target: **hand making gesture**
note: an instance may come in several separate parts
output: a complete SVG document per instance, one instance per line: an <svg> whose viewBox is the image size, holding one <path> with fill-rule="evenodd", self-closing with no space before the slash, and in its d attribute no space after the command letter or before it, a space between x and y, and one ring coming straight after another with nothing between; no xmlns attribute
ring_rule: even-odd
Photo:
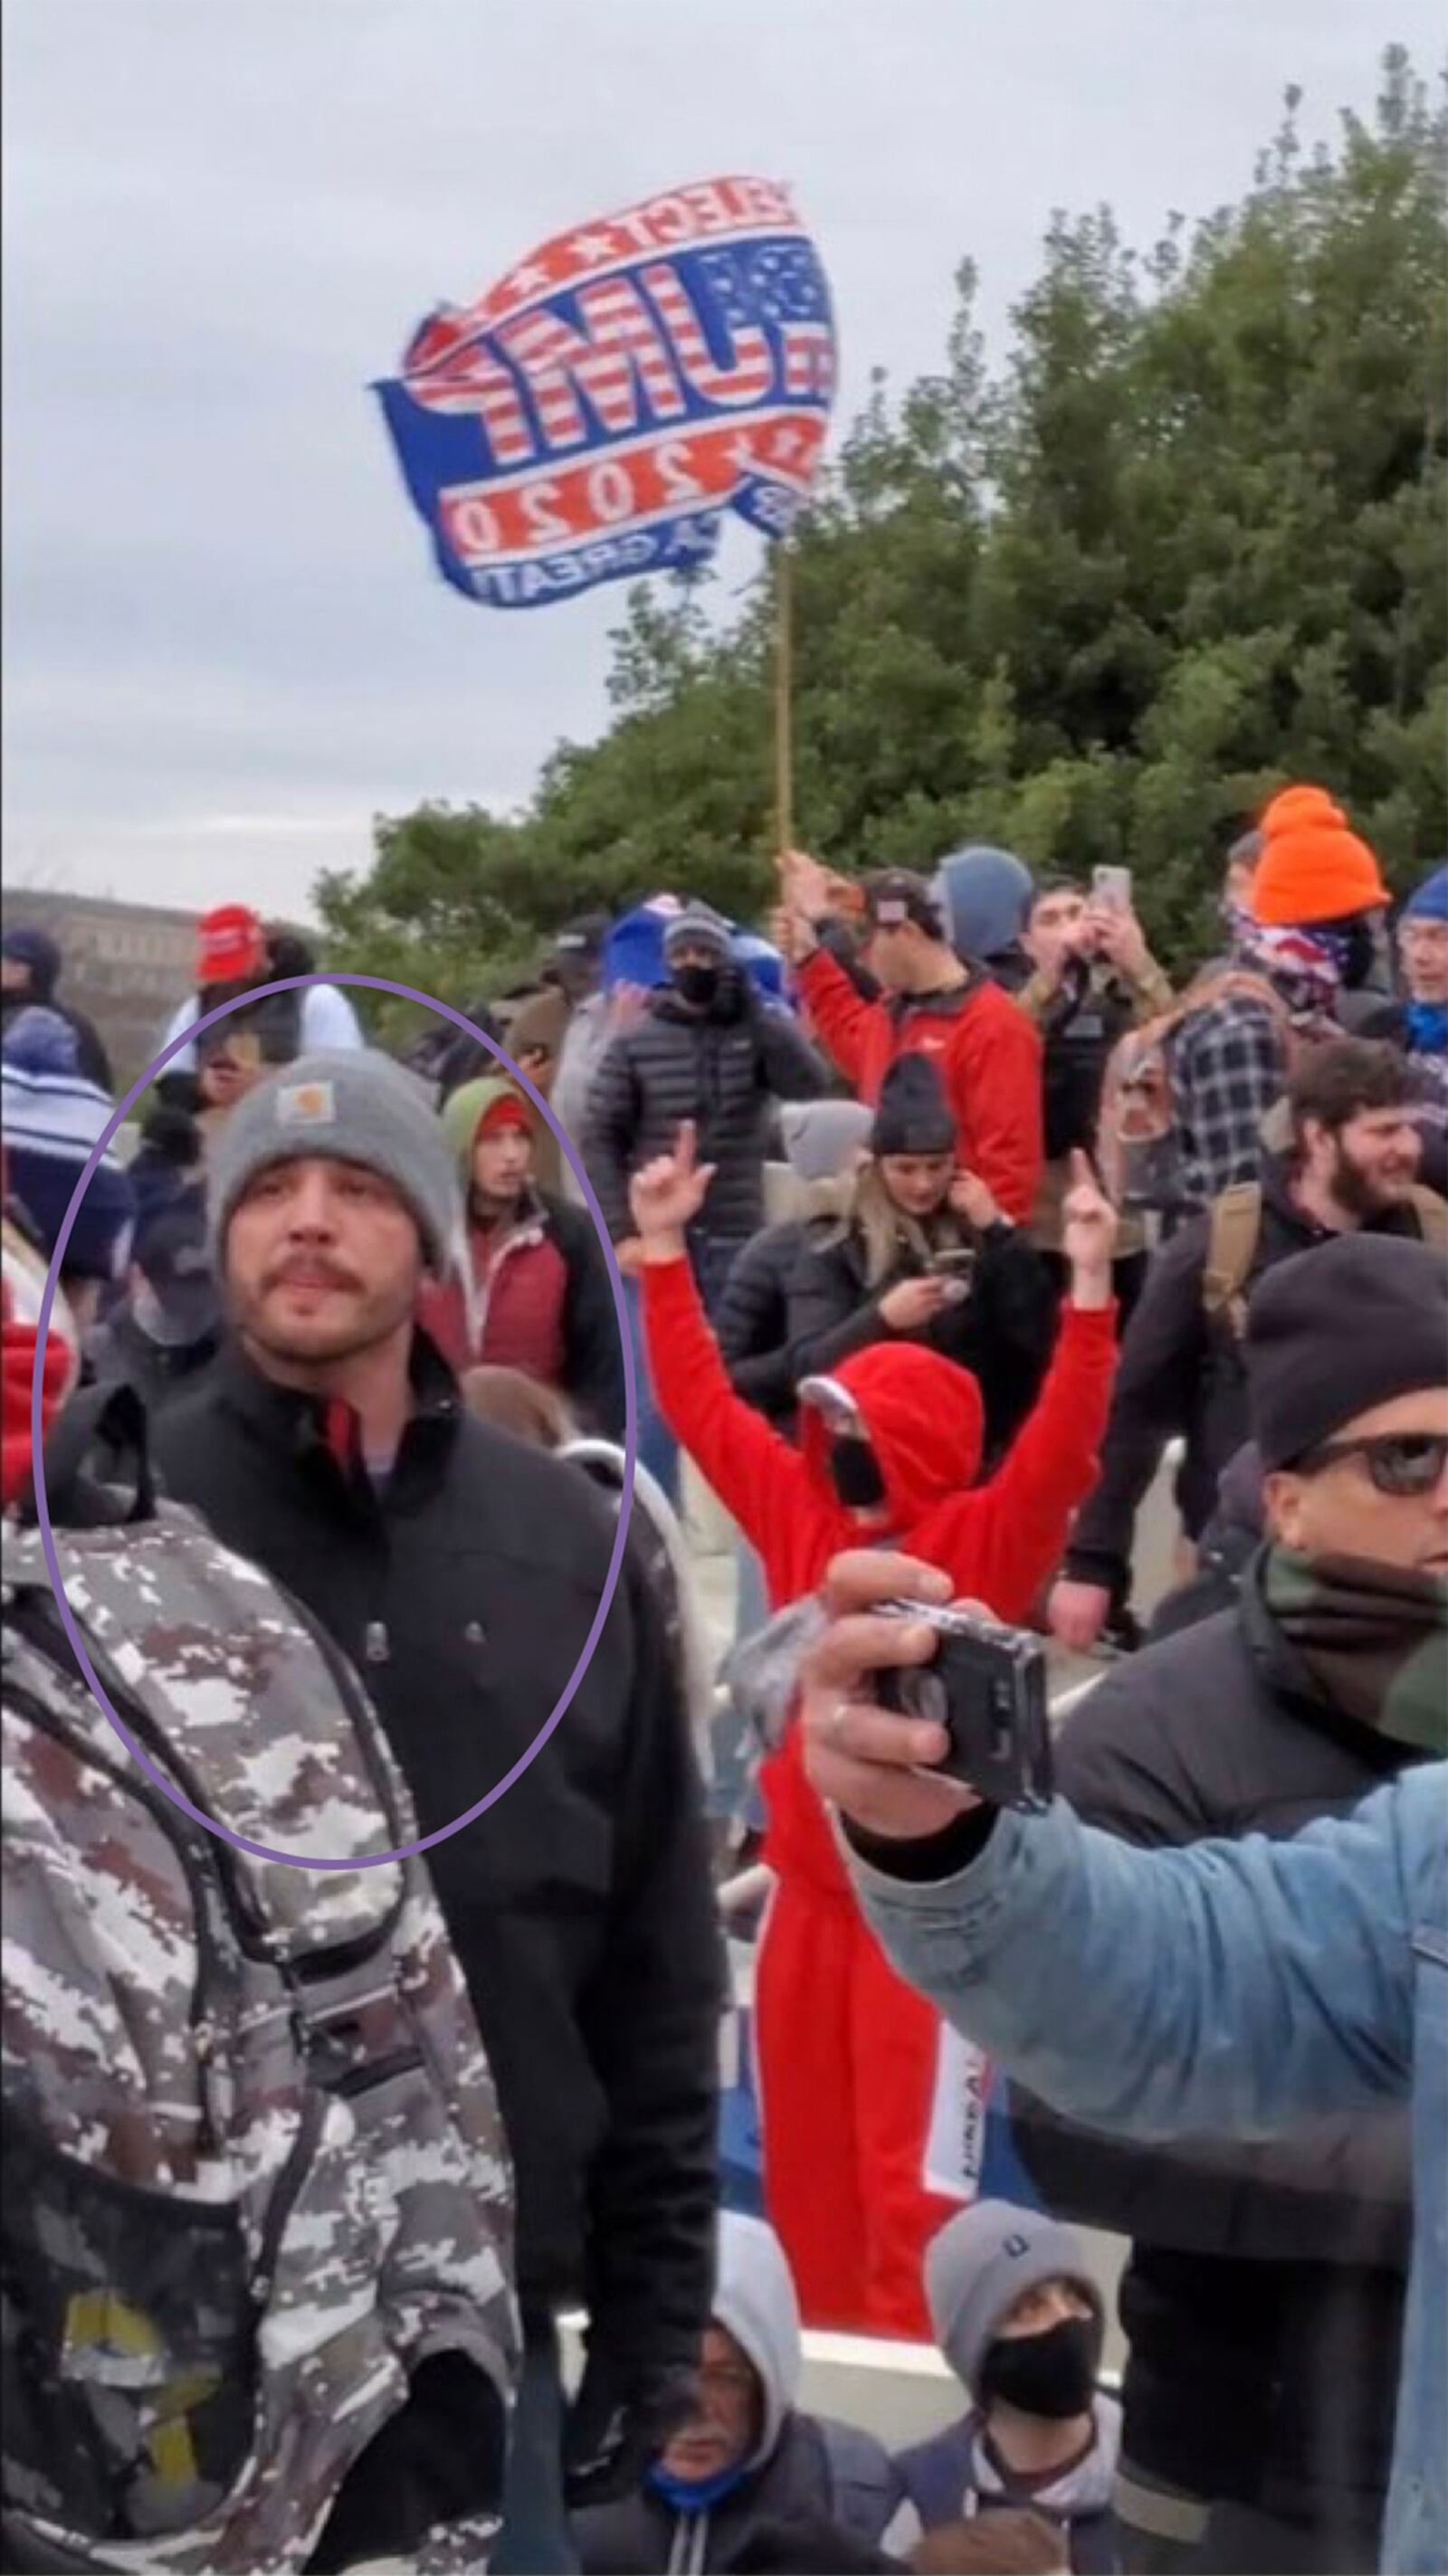
<svg viewBox="0 0 1448 2576"><path fill-rule="evenodd" d="M630 1206L645 1260L674 1259L684 1253L686 1229L700 1213L716 1167L696 1162L696 1133L693 1121L684 1121L678 1129L673 1153L655 1157L637 1171L630 1182Z"/></svg>

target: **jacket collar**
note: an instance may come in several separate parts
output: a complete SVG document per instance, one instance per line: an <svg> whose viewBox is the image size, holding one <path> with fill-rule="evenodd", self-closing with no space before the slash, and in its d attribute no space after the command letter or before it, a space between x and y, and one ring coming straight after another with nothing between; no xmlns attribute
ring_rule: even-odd
<svg viewBox="0 0 1448 2576"><path fill-rule="evenodd" d="M961 985L922 993L898 993L890 997L886 1006L891 1021L898 1028L905 1026L916 1015L939 1019L958 1018L988 980L985 970L977 964L967 965L965 981Z"/></svg>
<svg viewBox="0 0 1448 2576"><path fill-rule="evenodd" d="M1325 1227L1298 1206L1291 1193L1292 1165L1286 1154L1263 1157L1261 1175L1263 1202L1283 1226L1293 1232L1305 1246L1328 1240L1333 1230ZM1364 1221L1362 1230L1370 1233L1409 1236L1416 1230L1411 1208L1392 1207Z"/></svg>
<svg viewBox="0 0 1448 2576"><path fill-rule="evenodd" d="M219 1399L251 1437L280 1461L286 1459L372 1510L376 1500L363 1466L358 1419L350 1406L274 1383L250 1359L234 1336L228 1336L215 1374ZM414 1408L405 1427L388 1487L388 1503L418 1501L437 1489L452 1453L463 1413L456 1379L429 1336L415 1328L408 1361Z"/></svg>

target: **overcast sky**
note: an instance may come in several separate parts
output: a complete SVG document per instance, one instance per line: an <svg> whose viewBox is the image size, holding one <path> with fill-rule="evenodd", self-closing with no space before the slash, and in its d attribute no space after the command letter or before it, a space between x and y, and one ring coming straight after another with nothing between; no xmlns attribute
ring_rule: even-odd
<svg viewBox="0 0 1448 2576"><path fill-rule="evenodd" d="M1242 190L1290 79L1303 85L1305 132L1331 132L1338 105L1371 103L1381 43L1399 36L1427 69L1440 43L1437 1L1243 0L550 0L8 0L4 13L6 852L11 879L191 906L241 895L298 913L319 866L366 864L371 815L432 796L514 806L556 740L602 727L607 645L622 589L520 615L471 605L439 581L365 384L392 369L408 331L434 301L472 295L546 235L686 179L744 170L792 181L830 269L842 334L846 415L878 362L900 382L940 362L956 261L974 256L996 350L1053 206L1113 202L1130 237L1149 242L1170 207L1198 215ZM741 531L725 561L737 582L757 559L758 542Z"/></svg>

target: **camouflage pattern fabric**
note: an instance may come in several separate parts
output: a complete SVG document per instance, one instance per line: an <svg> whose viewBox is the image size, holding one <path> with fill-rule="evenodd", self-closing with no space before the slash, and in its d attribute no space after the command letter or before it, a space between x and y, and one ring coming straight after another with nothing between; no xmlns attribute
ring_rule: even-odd
<svg viewBox="0 0 1448 2576"><path fill-rule="evenodd" d="M147 1780L69 1665L36 1532L6 1525L3 1564L3 2098L8 2186L3 2221L4 2485L7 2526L97 2568L285 2576L304 2567L348 2468L403 2404L420 2361L449 2351L476 2365L499 2456L518 2355L511 2271L511 2175L491 2080L472 2012L421 1862L314 1872L248 1857L193 1824ZM354 1676L265 1577L220 1547L192 1516L165 1506L154 1522L68 1534L59 1545L68 1598L107 1687L150 1757L218 1822L276 1848L359 1859L413 1838L409 1799ZM420 2576L485 2566L497 2516L494 2509L435 2529L413 2555Z"/></svg>
<svg viewBox="0 0 1448 2576"><path fill-rule="evenodd" d="M1309 1558L1281 1546L1271 1546L1260 1561L1262 1596L1268 1615L1304 1665L1327 1702L1398 1743L1438 1758L1448 1754L1448 1583L1438 1577L1347 1557Z"/></svg>

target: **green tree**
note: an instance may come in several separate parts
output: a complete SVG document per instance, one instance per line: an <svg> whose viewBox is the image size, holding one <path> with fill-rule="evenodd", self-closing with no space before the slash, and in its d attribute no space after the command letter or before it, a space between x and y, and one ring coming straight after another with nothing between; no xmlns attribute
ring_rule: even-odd
<svg viewBox="0 0 1448 2576"><path fill-rule="evenodd" d="M1391 49L1372 122L1345 115L1335 149L1302 150L1294 90L1244 199L1192 227L1177 214L1144 257L1123 242L1109 209L1051 221L1039 277L1017 305L1006 363L991 376L974 319L975 271L965 263L944 368L895 399L878 375L798 535L795 560L797 835L837 865L930 864L966 836L1006 842L1035 865L1131 864L1148 926L1168 958L1200 953L1226 843L1272 789L1292 776L1318 779L1341 796L1400 884L1438 856L1448 836L1441 744L1448 691L1444 582L1447 337L1443 297L1445 122L1400 48ZM614 649L611 726L596 744L560 746L520 822L438 808L380 823L370 872L324 880L318 898L339 957L401 973L403 958L446 995L500 980L531 941L583 906L623 904L667 884L749 916L769 900L772 820L771 579L764 571L732 623L710 619L708 582L632 594Z"/></svg>

